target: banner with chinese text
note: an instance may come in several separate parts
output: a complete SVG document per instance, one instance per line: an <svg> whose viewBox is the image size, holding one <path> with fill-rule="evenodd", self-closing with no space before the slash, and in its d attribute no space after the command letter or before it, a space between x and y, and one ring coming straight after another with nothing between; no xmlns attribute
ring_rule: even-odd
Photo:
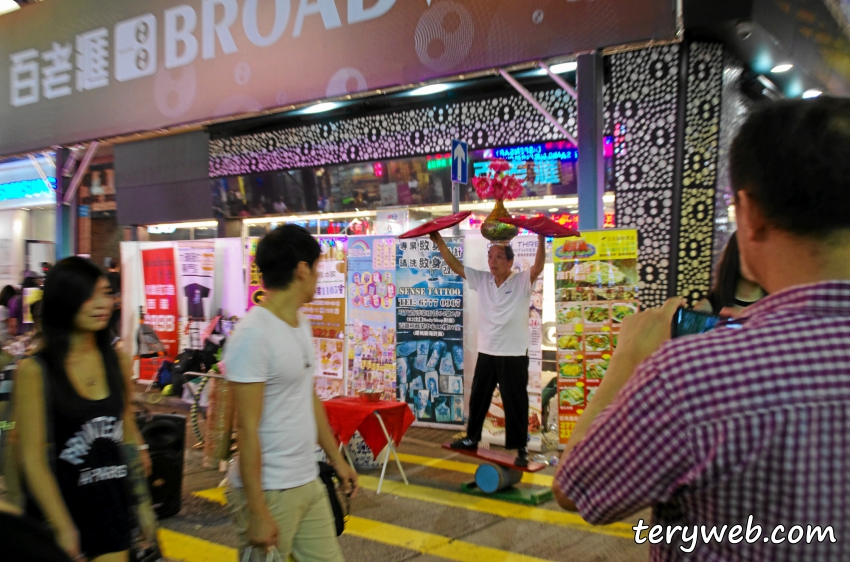
<svg viewBox="0 0 850 562"><path fill-rule="evenodd" d="M161 249L142 250L142 257L145 292L145 309L144 322L155 330L166 351L166 358L173 360L179 352L178 331L177 322L178 314L174 248L163 248ZM140 380L149 380L154 377L161 361L157 359L140 359Z"/></svg>
<svg viewBox="0 0 850 562"><path fill-rule="evenodd" d="M347 394L354 394L360 390L382 390L384 399L395 400L397 396L397 387L395 359L396 317L395 299L397 292L396 275L396 238L384 236L349 237L348 256L348 288L347 292L348 312L347 341L348 345L347 359L348 371Z"/></svg>
<svg viewBox="0 0 850 562"><path fill-rule="evenodd" d="M463 311L463 280L446 265L435 245L428 239L398 240L396 254L396 282L398 289L396 300L397 332L396 359L398 396L412 407L418 422L461 425L464 419L463 396L464 392ZM446 242L450 251L463 261L463 239L447 237Z"/></svg>
<svg viewBox="0 0 850 562"><path fill-rule="evenodd" d="M585 231L579 238L556 239L553 246L556 281L558 385L559 405L559 437L563 444L568 440L580 415L595 393L607 370L612 353L616 347L620 324L624 318L638 311L638 230L613 229L601 231Z"/></svg>

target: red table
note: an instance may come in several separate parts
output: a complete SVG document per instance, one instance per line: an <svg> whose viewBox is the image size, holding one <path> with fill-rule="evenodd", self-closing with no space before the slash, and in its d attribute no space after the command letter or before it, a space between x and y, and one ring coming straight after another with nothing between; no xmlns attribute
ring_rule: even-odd
<svg viewBox="0 0 850 562"><path fill-rule="evenodd" d="M381 475L377 492L380 493L390 454L393 455L405 483L408 483L395 448L400 442L403 436L415 419L414 415L407 404L403 402L389 401L370 402L357 397L347 397L334 399L323 402L331 428L342 447L350 441L356 431L359 431L365 442L376 455L386 447Z"/></svg>

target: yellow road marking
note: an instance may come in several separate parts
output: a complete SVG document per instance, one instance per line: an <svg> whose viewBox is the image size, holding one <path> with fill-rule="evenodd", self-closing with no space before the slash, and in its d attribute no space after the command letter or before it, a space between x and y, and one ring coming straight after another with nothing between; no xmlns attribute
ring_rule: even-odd
<svg viewBox="0 0 850 562"><path fill-rule="evenodd" d="M494 515L509 519L518 519L574 529L581 531L629 539L633 539L634 533L631 525L624 523L616 523L604 526L595 526L586 522L578 515L570 512L549 510L525 506L507 502L416 485L405 485L400 482L385 480L383 484L382 493L387 493L399 497ZM216 488L193 493L193 495L221 504L225 504L224 488ZM378 485L378 478L360 474L359 483L362 488L376 492Z"/></svg>
<svg viewBox="0 0 850 562"><path fill-rule="evenodd" d="M556 511L522 505L465 494L416 485L406 485L402 483L384 479L382 493L388 493L400 497L495 515L504 518L525 520L575 529L582 531L630 539L635 536L631 525L624 523L616 523L604 526L595 526L586 522L577 514L564 511ZM360 474L358 478L361 488L377 491L378 478Z"/></svg>
<svg viewBox="0 0 850 562"><path fill-rule="evenodd" d="M345 525L345 531L348 535L421 553L461 562L477 562L481 560L490 560L498 562L546 562L542 559L457 540L451 538L358 517L350 516ZM232 559L236 556L236 550L163 529L160 533L160 539L163 543L163 554L171 558L193 562ZM191 493L206 500L222 504L228 503L222 487Z"/></svg>
<svg viewBox="0 0 850 562"><path fill-rule="evenodd" d="M469 474L474 474L480 465L452 460L399 453L399 458L402 462ZM533 473L524 473L521 482L551 488L554 478L549 475Z"/></svg>
<svg viewBox="0 0 850 562"><path fill-rule="evenodd" d="M439 535L413 530L398 526L350 516L346 526L346 533L355 536L372 541L412 550L424 554L461 562L478 562L482 560L504 562L543 562L544 559L483 546L467 542L452 539Z"/></svg>
<svg viewBox="0 0 850 562"><path fill-rule="evenodd" d="M235 561L238 559L237 549L231 548L191 536L166 529L159 529L158 536L164 557L177 561L188 562Z"/></svg>

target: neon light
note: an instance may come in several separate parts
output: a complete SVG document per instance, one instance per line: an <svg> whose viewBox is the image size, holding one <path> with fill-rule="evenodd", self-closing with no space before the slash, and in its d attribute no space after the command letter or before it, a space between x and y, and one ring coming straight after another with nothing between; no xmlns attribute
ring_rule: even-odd
<svg viewBox="0 0 850 562"><path fill-rule="evenodd" d="M450 168L451 164L451 158L448 157L444 158L437 158L428 160L427 165L427 169L431 170L438 169Z"/></svg>
<svg viewBox="0 0 850 562"><path fill-rule="evenodd" d="M557 142L535 145L528 145L494 149L493 152L494 157L508 160L539 161L561 160L562 161L576 161L578 158L578 149L570 143L561 141Z"/></svg>
<svg viewBox="0 0 850 562"><path fill-rule="evenodd" d="M28 179L24 180L0 184L0 201L27 198L31 198L49 195L53 193L47 186L42 179ZM56 177L47 177L54 191L56 188Z"/></svg>
<svg viewBox="0 0 850 562"><path fill-rule="evenodd" d="M380 162L376 162L372 164L373 168L374 176L379 177L383 177L384 173L384 167L382 163Z"/></svg>

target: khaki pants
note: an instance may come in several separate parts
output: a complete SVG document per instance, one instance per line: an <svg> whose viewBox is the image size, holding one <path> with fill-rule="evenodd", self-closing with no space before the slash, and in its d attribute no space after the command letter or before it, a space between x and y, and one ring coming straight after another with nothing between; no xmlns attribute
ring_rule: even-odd
<svg viewBox="0 0 850 562"><path fill-rule="evenodd" d="M264 496L271 515L279 529L278 551L285 562L291 555L298 562L340 562L344 561L337 539L333 515L326 488L318 477L314 482L293 489L264 491ZM240 540L239 553L240 562L249 543L247 538L248 518L247 502L242 488L228 487L226 494L228 505Z"/></svg>

